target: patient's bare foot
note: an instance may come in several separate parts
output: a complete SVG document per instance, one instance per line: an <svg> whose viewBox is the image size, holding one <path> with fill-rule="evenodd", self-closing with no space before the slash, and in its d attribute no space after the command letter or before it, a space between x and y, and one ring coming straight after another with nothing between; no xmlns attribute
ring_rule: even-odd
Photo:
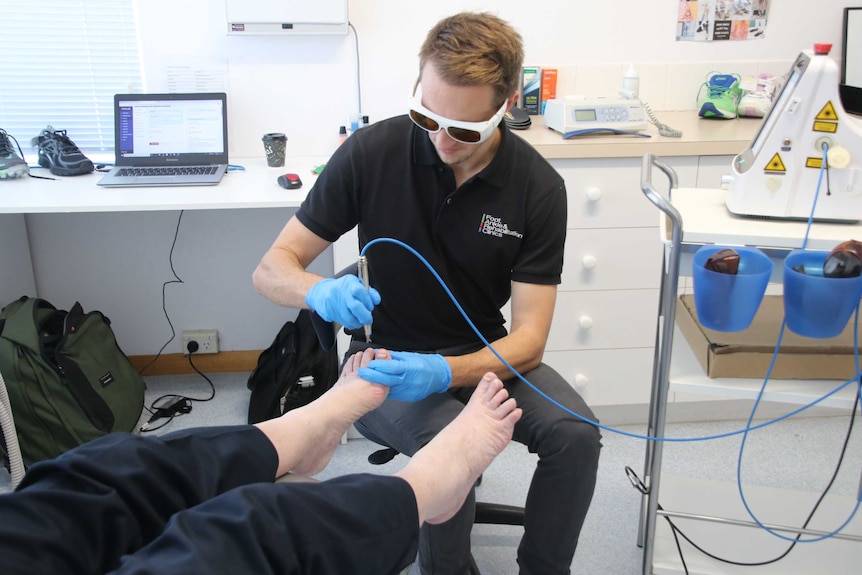
<svg viewBox="0 0 862 575"><path fill-rule="evenodd" d="M430 442L413 456L405 468L395 474L406 480L411 486L416 496L420 522L441 523L451 518L462 505L467 495L479 476L511 440L515 423L520 419L522 413L496 376L489 372L481 380L462 412Z"/></svg>
<svg viewBox="0 0 862 575"><path fill-rule="evenodd" d="M333 387L314 402L286 413L280 417L256 424L270 439L278 452L279 462L276 478L288 472L306 475L312 475L319 472L326 466L345 432L358 418L382 404L389 392L388 386L371 383L359 377L357 371L374 359L387 359L391 357L387 350L368 349L354 355L346 361L340 377Z"/></svg>

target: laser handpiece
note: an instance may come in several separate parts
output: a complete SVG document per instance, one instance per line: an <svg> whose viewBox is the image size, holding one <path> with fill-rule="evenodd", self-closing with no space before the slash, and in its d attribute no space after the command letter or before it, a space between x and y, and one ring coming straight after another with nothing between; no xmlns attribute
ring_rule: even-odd
<svg viewBox="0 0 862 575"><path fill-rule="evenodd" d="M368 264L367 257L361 254L358 259L358 276L362 281L366 290L370 290L370 285L368 271ZM371 324L363 325L366 341L366 343L371 343Z"/></svg>

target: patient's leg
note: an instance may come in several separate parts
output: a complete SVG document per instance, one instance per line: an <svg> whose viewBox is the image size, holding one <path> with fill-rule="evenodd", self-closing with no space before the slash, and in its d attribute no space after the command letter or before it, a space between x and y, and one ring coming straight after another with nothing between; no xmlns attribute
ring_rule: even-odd
<svg viewBox="0 0 862 575"><path fill-rule="evenodd" d="M116 433L90 442L56 458L32 466L16 492L5 497L0 509L0 574L9 575L20 573L105 572L114 567L122 554L130 553L160 534L171 516L238 486L271 481L293 468L308 474L326 464L343 433L352 421L383 401L389 388L371 384L355 376L357 368L372 359L373 351L350 360L335 386L315 402L255 427L245 425L184 430L158 437L142 437ZM75 521L89 528L58 535L56 528ZM40 549L38 564L31 550ZM378 352L378 358L389 357L385 352Z"/></svg>
<svg viewBox="0 0 862 575"><path fill-rule="evenodd" d="M375 358L375 350L368 349L349 358L345 364L341 376L334 386L314 402L291 411L277 418L262 422L256 425L272 442L278 453L279 462L276 478L289 472L307 475L312 475L322 470L329 461L341 438L353 422L382 403L388 394L388 386L369 383L357 375L357 370ZM388 351L378 350L376 359L389 359Z"/></svg>
<svg viewBox="0 0 862 575"><path fill-rule="evenodd" d="M461 506L470 490L479 476L510 441L515 424L521 417L521 409L516 407L515 399L510 399L501 381L492 373L488 373L482 379L462 412L430 442L413 456L407 466L395 475L404 478L413 489L417 502L420 522L440 523L450 518Z"/></svg>
<svg viewBox="0 0 862 575"><path fill-rule="evenodd" d="M396 573L411 563L418 548L419 527L423 521L443 522L458 509L477 478L508 443L521 413L494 374L488 374L482 379L463 411L426 446L417 452L405 468L393 476L348 475L320 483L261 483L240 487L174 516L162 536L136 553L126 556L115 574L136 575L218 573L244 573L273 574L313 572L317 575L374 575Z"/></svg>

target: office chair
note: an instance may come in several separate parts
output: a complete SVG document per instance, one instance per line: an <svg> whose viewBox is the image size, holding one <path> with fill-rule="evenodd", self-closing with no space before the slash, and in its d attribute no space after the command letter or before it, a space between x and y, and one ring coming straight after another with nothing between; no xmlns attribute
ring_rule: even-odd
<svg viewBox="0 0 862 575"><path fill-rule="evenodd" d="M476 501L474 524L507 525L524 527L524 511L523 507L494 503ZM311 315L313 325L318 338L324 349L329 349L335 344L338 327L334 324L324 320L312 310ZM377 438L367 438L383 447L368 456L369 463L376 465L384 464L392 460L399 452ZM335 277L340 277L347 274L356 275L358 270L356 263L340 271ZM469 575L481 575L475 560L471 554ZM476 486L481 483L481 475Z"/></svg>

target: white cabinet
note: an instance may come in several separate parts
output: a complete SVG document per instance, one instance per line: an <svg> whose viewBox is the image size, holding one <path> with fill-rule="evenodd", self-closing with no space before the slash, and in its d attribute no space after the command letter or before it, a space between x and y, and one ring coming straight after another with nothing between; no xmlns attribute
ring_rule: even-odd
<svg viewBox="0 0 862 575"><path fill-rule="evenodd" d="M591 407L649 403L656 316L658 311L662 250L655 208L640 192L641 157L620 158L555 159L550 162L566 180L568 199L568 226L562 282L558 289L557 304L544 359L581 393ZM695 186L698 179L698 156L673 157L669 162L678 173L681 185Z"/></svg>

